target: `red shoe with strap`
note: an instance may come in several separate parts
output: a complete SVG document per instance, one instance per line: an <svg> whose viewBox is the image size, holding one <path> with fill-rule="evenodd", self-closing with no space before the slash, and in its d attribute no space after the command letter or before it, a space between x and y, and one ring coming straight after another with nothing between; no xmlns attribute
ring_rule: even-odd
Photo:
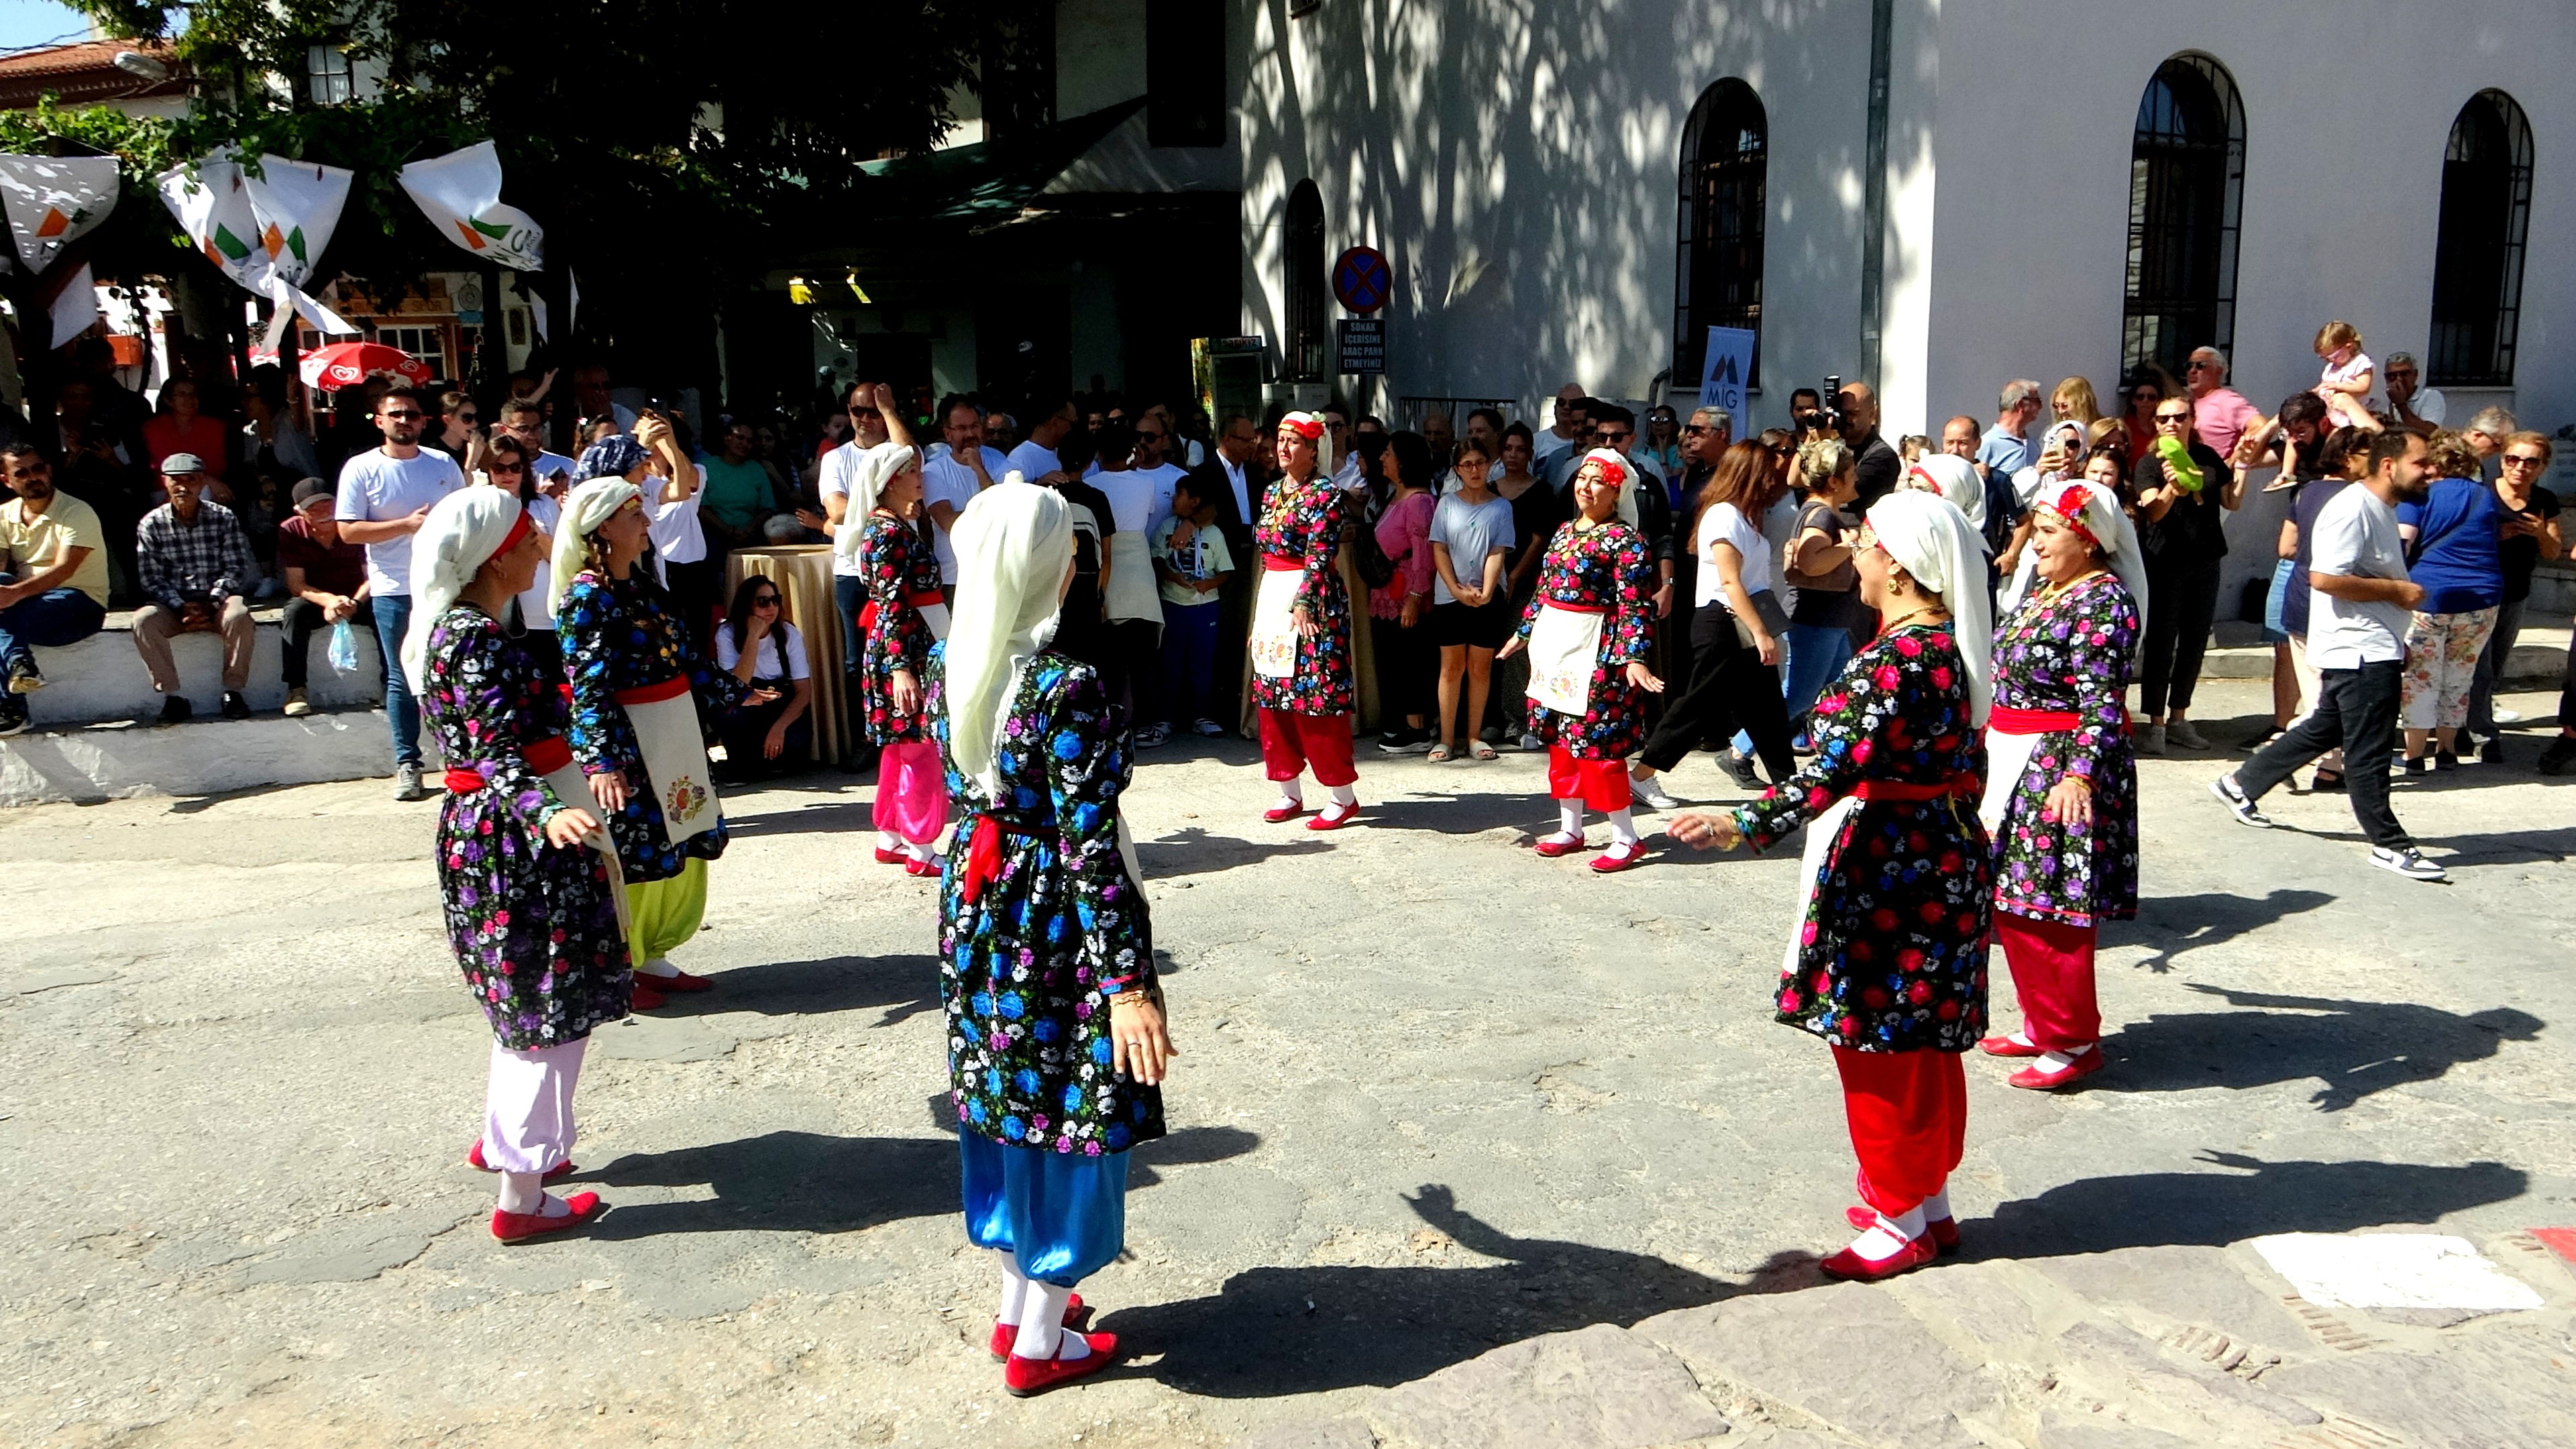
<svg viewBox="0 0 2576 1449"><path fill-rule="evenodd" d="M1874 1282L1895 1276L1932 1262L1938 1253L1928 1234L1924 1237L1910 1240L1905 1247L1887 1259L1874 1261L1863 1257L1852 1247L1848 1247L1819 1262L1820 1269L1827 1277L1845 1281Z"/></svg>
<svg viewBox="0 0 2576 1449"><path fill-rule="evenodd" d="M989 1345L990 1356L997 1362L1008 1362L1018 1329L997 1319ZM1070 1296L1062 1321L1062 1326L1069 1331L1073 1329L1078 1319L1086 1310L1086 1306L1078 1292Z"/></svg>
<svg viewBox="0 0 2576 1449"><path fill-rule="evenodd" d="M934 859L908 858L904 868L907 875L915 877L937 877L940 873L940 864Z"/></svg>
<svg viewBox="0 0 2576 1449"><path fill-rule="evenodd" d="M1360 812L1360 807L1356 802L1346 805L1335 802L1327 805L1313 818L1307 821L1306 828L1313 831L1329 831L1341 828L1354 821Z"/></svg>
<svg viewBox="0 0 2576 1449"><path fill-rule="evenodd" d="M2070 1085L2103 1069L2106 1064L2101 1049L2097 1046L2075 1058L2063 1069L2052 1072L2037 1064L2021 1069L2007 1078L2007 1084L2014 1087L2035 1090L2057 1090Z"/></svg>
<svg viewBox="0 0 2576 1449"><path fill-rule="evenodd" d="M1624 855L1615 853L1620 849L1615 842L1612 847L1589 862L1589 868L1596 873L1608 874L1623 871L1641 863L1647 853L1641 842L1628 845Z"/></svg>
<svg viewBox="0 0 2576 1449"><path fill-rule="evenodd" d="M874 848L874 859L877 864L906 864L911 858L904 851L892 850L879 846Z"/></svg>
<svg viewBox="0 0 2576 1449"><path fill-rule="evenodd" d="M1998 1034L1985 1037L1978 1044L1979 1051L1990 1056L2006 1058L2034 1058L2044 1054L2045 1049L2028 1043L2015 1041L2009 1034Z"/></svg>
<svg viewBox="0 0 2576 1449"><path fill-rule="evenodd" d="M1960 1241L1960 1232L1954 1216L1927 1220L1926 1236L1933 1244L1938 1254L1945 1255L1957 1251ZM1857 1205L1847 1208L1846 1220L1856 1230L1864 1232L1877 1225L1879 1216L1875 1210L1863 1205Z"/></svg>
<svg viewBox="0 0 2576 1449"><path fill-rule="evenodd" d="M472 1144L466 1157L467 1165L479 1171L492 1172L499 1170L489 1166L483 1152L481 1140L477 1138ZM550 1183L570 1174L576 1170L574 1165L569 1159L541 1174L541 1183Z"/></svg>
<svg viewBox="0 0 2576 1449"><path fill-rule="evenodd" d="M598 1216L605 1206L596 1192L582 1192L563 1200L570 1211L562 1217L548 1217L541 1212L532 1214L514 1213L496 1208L491 1221L491 1232L496 1239L505 1244L513 1244L585 1225Z"/></svg>
<svg viewBox="0 0 2576 1449"><path fill-rule="evenodd" d="M655 975L650 978L654 988L664 993L696 993L711 990L713 983L710 979L684 972L677 972L668 976Z"/></svg>
<svg viewBox="0 0 2576 1449"><path fill-rule="evenodd" d="M1585 848L1585 843L1580 837L1569 839L1560 834L1541 837L1533 841L1531 848L1539 855L1546 858L1560 858L1577 852Z"/></svg>
<svg viewBox="0 0 2576 1449"><path fill-rule="evenodd" d="M1030 1397L1103 1370L1114 1362L1118 1344L1116 1335L1109 1333L1084 1333L1079 1335L1090 1347L1091 1352L1085 1357L1071 1361L1060 1359L1033 1360L1013 1354L1006 1360L1004 1380L1007 1392L1016 1397Z"/></svg>
<svg viewBox="0 0 2576 1449"><path fill-rule="evenodd" d="M667 998L656 986L647 983L654 979L639 974L635 978L629 1009L636 1011L656 1010L667 1005Z"/></svg>
<svg viewBox="0 0 2576 1449"><path fill-rule="evenodd" d="M1305 806L1301 803L1274 806L1263 813L1263 821L1270 823L1283 823L1297 818L1306 813Z"/></svg>

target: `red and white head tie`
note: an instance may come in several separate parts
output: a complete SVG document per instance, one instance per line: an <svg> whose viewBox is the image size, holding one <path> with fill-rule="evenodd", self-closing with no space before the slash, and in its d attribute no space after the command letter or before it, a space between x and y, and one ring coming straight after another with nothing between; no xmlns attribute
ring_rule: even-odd
<svg viewBox="0 0 2576 1449"><path fill-rule="evenodd" d="M2086 510L2097 501L2092 486L2078 480L2065 486L2050 506L2069 528L2097 550L2108 552L2098 534L2088 521Z"/></svg>
<svg viewBox="0 0 2576 1449"><path fill-rule="evenodd" d="M1284 415L1278 425L1278 430L1291 433L1309 442L1318 441L1326 430L1326 423L1319 415L1303 412L1292 412Z"/></svg>

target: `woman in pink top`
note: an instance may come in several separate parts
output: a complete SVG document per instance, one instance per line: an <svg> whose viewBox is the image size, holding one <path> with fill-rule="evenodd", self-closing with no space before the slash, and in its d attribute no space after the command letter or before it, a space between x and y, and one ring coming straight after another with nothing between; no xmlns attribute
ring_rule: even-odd
<svg viewBox="0 0 2576 1449"><path fill-rule="evenodd" d="M1380 749L1389 753L1424 753L1433 745L1428 719L1437 684L1438 654L1428 625L1434 561L1428 535L1437 502L1430 489L1435 469L1427 440L1410 431L1391 434L1380 458L1381 471L1390 486L1388 500L1373 527L1377 547L1396 567L1390 582L1372 589L1369 604L1381 726Z"/></svg>

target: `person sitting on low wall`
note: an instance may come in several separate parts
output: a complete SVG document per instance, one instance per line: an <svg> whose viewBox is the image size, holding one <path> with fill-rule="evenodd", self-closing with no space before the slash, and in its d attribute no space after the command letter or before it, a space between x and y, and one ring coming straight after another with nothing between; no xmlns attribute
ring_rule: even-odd
<svg viewBox="0 0 2576 1449"><path fill-rule="evenodd" d="M132 615L135 644L164 703L158 724L184 723L194 712L181 687L169 640L179 632L220 632L223 642L221 713L228 719L246 719L251 712L241 692L246 687L256 632L242 589L251 569L248 547L232 510L202 497L211 479L194 454L174 453L163 462L163 481L170 501L146 515L138 528L138 571L147 602Z"/></svg>
<svg viewBox="0 0 2576 1449"><path fill-rule="evenodd" d="M99 517L85 502L55 490L49 459L32 445L16 444L0 450L0 475L6 478L9 493L0 504L0 737L26 731L30 716L24 697L46 683L30 646L65 647L97 633L103 625L109 589L108 562Z"/></svg>

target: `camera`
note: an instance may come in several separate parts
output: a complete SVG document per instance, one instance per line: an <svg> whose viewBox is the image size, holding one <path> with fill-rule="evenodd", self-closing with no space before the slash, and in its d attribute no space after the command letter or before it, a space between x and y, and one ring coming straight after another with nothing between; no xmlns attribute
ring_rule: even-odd
<svg viewBox="0 0 2576 1449"><path fill-rule="evenodd" d="M1843 383L1839 375L1827 374L1823 379L1819 407L1795 414L1794 420L1801 430L1808 433L1833 434L1841 432L1845 415L1838 402Z"/></svg>

